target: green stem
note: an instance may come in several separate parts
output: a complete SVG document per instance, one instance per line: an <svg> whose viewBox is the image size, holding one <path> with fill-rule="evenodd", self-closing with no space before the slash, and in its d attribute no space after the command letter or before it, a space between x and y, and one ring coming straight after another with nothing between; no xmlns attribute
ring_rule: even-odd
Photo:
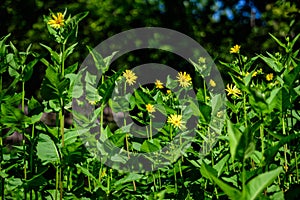
<svg viewBox="0 0 300 200"><path fill-rule="evenodd" d="M243 104L244 114L245 128L247 128L247 114L246 101L246 97L247 97L245 93L244 92L243 99Z"/></svg>
<svg viewBox="0 0 300 200"><path fill-rule="evenodd" d="M63 178L62 167L59 167L59 180L60 194L60 200L64 199L63 198L63 179L62 181Z"/></svg>
<svg viewBox="0 0 300 200"><path fill-rule="evenodd" d="M288 147L287 149L287 144L285 144L284 147L284 160L285 164L284 168L287 173L288 170L288 164L287 157L287 153ZM285 119L284 115L282 115L282 116L282 125L283 135L286 135Z"/></svg>
<svg viewBox="0 0 300 200"><path fill-rule="evenodd" d="M176 172L174 164L173 167L174 178L175 184L175 190L177 194L177 179Z"/></svg>
<svg viewBox="0 0 300 200"><path fill-rule="evenodd" d="M296 174L297 182L299 185L299 179L298 166L297 158L297 154L295 151L295 158L296 170Z"/></svg>
<svg viewBox="0 0 300 200"><path fill-rule="evenodd" d="M3 160L3 146L2 131L2 127L0 124L0 173L2 170L2 166L1 164ZM3 199L5 199L4 194L4 189L5 179L1 177L1 199L5 200Z"/></svg>
<svg viewBox="0 0 300 200"><path fill-rule="evenodd" d="M126 147L128 158L130 158L129 149L128 135L126 132L125 138L126 142L125 140L126 144Z"/></svg>
<svg viewBox="0 0 300 200"><path fill-rule="evenodd" d="M24 114L25 108L25 81L22 81L22 94L21 105L21 109Z"/></svg>
<svg viewBox="0 0 300 200"><path fill-rule="evenodd" d="M103 102L101 105L101 106L100 110L101 108L100 113L100 133L101 135L104 131L103 122L104 118L103 114L104 116L104 110L105 106Z"/></svg>
<svg viewBox="0 0 300 200"><path fill-rule="evenodd" d="M23 150L24 158L23 156L24 161L23 162L24 178L25 182L27 179L27 175L26 158L26 148L25 133L25 129L22 124L22 142ZM21 105L21 109L24 114L25 112L25 81L22 81L22 88ZM24 199L28 198L27 197L27 189L24 188Z"/></svg>
<svg viewBox="0 0 300 200"><path fill-rule="evenodd" d="M55 200L59 199L57 198L58 192L59 178L59 168L60 167L56 166L56 177L55 181L56 179L55 184Z"/></svg>
<svg viewBox="0 0 300 200"><path fill-rule="evenodd" d="M150 115L150 126L149 124L150 128L149 126L150 131L149 129L150 135L150 140L152 140L152 117Z"/></svg>
<svg viewBox="0 0 300 200"><path fill-rule="evenodd" d="M264 160L264 148L265 150L264 143L264 139L265 141L264 134L264 125L262 122L260 125L260 132L261 146L262 160L262 164Z"/></svg>
<svg viewBox="0 0 300 200"><path fill-rule="evenodd" d="M61 55L62 53L61 57L62 55L61 60L61 73L64 78L64 75L65 61L64 55L66 42L65 40L63 44L62 45Z"/></svg>

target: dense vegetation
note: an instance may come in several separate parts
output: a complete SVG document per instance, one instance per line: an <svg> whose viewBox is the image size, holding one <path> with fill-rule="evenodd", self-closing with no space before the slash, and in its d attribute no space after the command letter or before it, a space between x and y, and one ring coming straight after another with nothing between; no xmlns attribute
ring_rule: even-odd
<svg viewBox="0 0 300 200"><path fill-rule="evenodd" d="M242 17L243 10L235 9L235 19L229 20L225 10L235 5L235 1L224 2L220 8L213 10L214 1L184 1L184 8L181 1L113 1L80 1L66 5L67 9L56 9L55 2L49 4L53 10L49 13L43 1L28 1L28 9L32 9L34 17L30 18L19 9L20 4L4 1L7 13L1 13L15 16L2 24L12 33L3 33L0 42L0 154L1 199L244 199L299 199L299 192L300 102L300 83L299 42L298 5L284 0L266 4L253 1L262 14L258 19ZM136 52L115 60L116 52L104 57L92 47L118 32L142 26L160 26L174 29L193 37L210 53L224 80L217 79L209 58L200 57L196 60L191 59L186 62L160 51ZM150 84L139 85L141 74L133 67L149 61L174 66L177 71ZM80 66L88 52L96 71L86 70L88 66ZM122 112L127 113L129 118L121 118L121 127L117 120ZM144 129L133 131L133 123ZM220 11L220 20L211 17ZM196 123L190 128L191 118ZM156 71L163 69L153 66ZM22 35L20 30L27 30ZM93 111L86 115L85 111ZM222 32L226 25L227 30Z"/></svg>

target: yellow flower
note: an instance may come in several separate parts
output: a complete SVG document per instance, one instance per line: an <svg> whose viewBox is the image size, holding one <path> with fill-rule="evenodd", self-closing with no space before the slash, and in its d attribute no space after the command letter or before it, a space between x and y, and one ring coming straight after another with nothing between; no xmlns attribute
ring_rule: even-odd
<svg viewBox="0 0 300 200"><path fill-rule="evenodd" d="M151 104L147 104L146 106L146 110L150 113L152 113L156 111L153 105Z"/></svg>
<svg viewBox="0 0 300 200"><path fill-rule="evenodd" d="M167 90L167 92L166 90L167 94L171 94L171 90Z"/></svg>
<svg viewBox="0 0 300 200"><path fill-rule="evenodd" d="M240 45L236 45L234 46L230 49L230 53L239 53L241 46Z"/></svg>
<svg viewBox="0 0 300 200"><path fill-rule="evenodd" d="M258 74L257 71L254 71L251 76L252 77L258 76L256 75ZM245 76L247 76L251 73L248 72L247 71Z"/></svg>
<svg viewBox="0 0 300 200"><path fill-rule="evenodd" d="M273 80L273 76L274 78L273 73L268 74L266 76L266 80L269 81Z"/></svg>
<svg viewBox="0 0 300 200"><path fill-rule="evenodd" d="M190 75L185 72L179 72L177 78L180 86L182 87L186 87L190 86L192 82L190 81L192 80L190 76Z"/></svg>
<svg viewBox="0 0 300 200"><path fill-rule="evenodd" d="M231 83L230 85L228 84L226 85L227 89L224 89L229 93L227 94L228 96L231 95L238 97L240 97L238 96L242 94L240 90L234 85L234 87Z"/></svg>
<svg viewBox="0 0 300 200"><path fill-rule="evenodd" d="M160 80L156 80L155 84L156 88L161 89L165 88L164 87L163 84Z"/></svg>
<svg viewBox="0 0 300 200"><path fill-rule="evenodd" d="M168 115L168 120L166 121L175 127L176 128L180 128L180 130L183 126L182 117L182 115L172 114L169 116Z"/></svg>
<svg viewBox="0 0 300 200"><path fill-rule="evenodd" d="M50 26L56 29L60 28L64 26L64 15L60 12L58 12L56 17L53 13L52 16L53 19L49 20L48 23Z"/></svg>
<svg viewBox="0 0 300 200"><path fill-rule="evenodd" d="M126 79L126 83L130 84L128 85L133 85L136 81L137 77L133 71L129 70L125 70L125 72L123 72L123 75Z"/></svg>
<svg viewBox="0 0 300 200"><path fill-rule="evenodd" d="M216 87L216 84L214 80L210 79L209 83L211 87Z"/></svg>

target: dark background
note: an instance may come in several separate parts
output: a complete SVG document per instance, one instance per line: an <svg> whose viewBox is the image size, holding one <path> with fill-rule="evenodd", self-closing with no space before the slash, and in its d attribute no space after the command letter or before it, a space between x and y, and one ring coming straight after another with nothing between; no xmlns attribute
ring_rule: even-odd
<svg viewBox="0 0 300 200"><path fill-rule="evenodd" d="M47 44L55 49L56 44L51 40L42 15L49 15L49 8L54 12L63 12L67 8L67 14L75 15L80 12L90 11L88 16L80 22L78 39L79 43L76 50L69 59L69 64L76 62L81 63L88 54L87 45L94 47L104 40L117 33L137 27L155 26L173 29L181 32L193 38L202 45L216 62L222 72L222 67L218 61L230 61L234 57L229 52L230 47L236 44L241 44L241 50L242 54L250 57L267 51L273 53L281 50L268 33L271 33L282 40L287 37L291 38L298 34L300 29L299 15L300 1L268 0L228 0L224 1L218 0L107 0L95 0L59 1L51 0L47 1L37 0L1 0L0 11L0 37L11 33L10 39L20 51L25 51L28 45L32 44L32 50L46 56L47 52L39 43ZM41 83L46 67L40 63L35 66L33 78L27 83L30 89L26 93L27 98L36 94ZM155 62L164 63L165 55L157 56L160 60ZM141 62L149 62L140 57L136 60L144 60Z"/></svg>

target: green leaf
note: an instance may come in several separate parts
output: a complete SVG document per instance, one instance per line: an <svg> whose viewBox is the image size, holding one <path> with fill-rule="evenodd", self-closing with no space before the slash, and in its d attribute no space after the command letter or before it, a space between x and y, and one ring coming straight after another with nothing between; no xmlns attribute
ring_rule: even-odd
<svg viewBox="0 0 300 200"><path fill-rule="evenodd" d="M143 175L142 175L134 173L130 173L129 175L116 181L114 184L115 187L119 186L117 185L122 185L126 183L141 179L141 178L145 176Z"/></svg>
<svg viewBox="0 0 300 200"><path fill-rule="evenodd" d="M70 55L72 54L74 50L78 43L74 43L74 44L68 47L63 53L63 58L65 59Z"/></svg>
<svg viewBox="0 0 300 200"><path fill-rule="evenodd" d="M287 48L285 44L284 44L273 35L270 33L269 34L279 45L285 49Z"/></svg>
<svg viewBox="0 0 300 200"><path fill-rule="evenodd" d="M86 168L83 167L78 164L76 164L77 169L78 169L84 174L90 178L91 178L91 180L95 181L98 185L102 185L101 184L97 178Z"/></svg>
<svg viewBox="0 0 300 200"><path fill-rule="evenodd" d="M40 134L38 139L37 148L37 155L40 160L45 164L50 163L55 164L53 165L60 163L60 154L59 150L55 144L55 143L48 135L44 134Z"/></svg>
<svg viewBox="0 0 300 200"><path fill-rule="evenodd" d="M242 136L242 134L239 130L239 129L234 126L228 118L227 123L227 128L229 140L230 150L231 156L234 161L234 159L236 154L238 150L239 143Z"/></svg>
<svg viewBox="0 0 300 200"><path fill-rule="evenodd" d="M140 149L142 153L143 152L147 153L152 152L159 151L160 149L160 147L155 144L151 141L145 140L142 145Z"/></svg>
<svg viewBox="0 0 300 200"><path fill-rule="evenodd" d="M213 168L217 170L217 177L219 177L222 173L224 169L224 167L228 161L230 156L229 154L226 154L223 158L214 165Z"/></svg>
<svg viewBox="0 0 300 200"><path fill-rule="evenodd" d="M57 52L53 51L51 47L48 47L48 46L41 43L40 44L40 45L47 49L49 52L51 56L51 59L58 64L62 63L61 62L59 54Z"/></svg>
<svg viewBox="0 0 300 200"><path fill-rule="evenodd" d="M274 146L270 147L265 151L266 163L270 163L275 161L273 160L275 156L278 152L281 147L286 144L290 142L299 138L300 136L300 134L293 134L283 137L281 137L279 142ZM271 130L270 133L271 134L272 134Z"/></svg>
<svg viewBox="0 0 300 200"><path fill-rule="evenodd" d="M241 196L241 192L236 188L232 186L231 186L227 183L221 179L217 178L217 174L216 170L215 170L203 162L201 166L201 167L200 171L203 176L209 179L219 186L229 197L229 198L239 200Z"/></svg>
<svg viewBox="0 0 300 200"><path fill-rule="evenodd" d="M283 65L280 63L271 58L263 56L264 55L259 55L260 58L272 69L277 72L281 72L283 68Z"/></svg>
<svg viewBox="0 0 300 200"><path fill-rule="evenodd" d="M115 82L120 75L123 71L124 70L119 70L119 71L106 80L105 80L103 84L99 85L98 90L98 91L99 94L102 98L100 102L103 103L107 103L109 99L110 99L112 94L115 87Z"/></svg>
<svg viewBox="0 0 300 200"><path fill-rule="evenodd" d="M33 68L37 63L39 60L37 57L36 59L35 59L27 64L24 70L24 81L28 81L31 77L33 72Z"/></svg>
<svg viewBox="0 0 300 200"><path fill-rule="evenodd" d="M119 134L114 134L110 137L109 138L109 139L115 146L120 147L124 146L125 136L126 138L126 133L117 133Z"/></svg>
<svg viewBox="0 0 300 200"><path fill-rule="evenodd" d="M253 200L257 198L261 193L262 195L263 190L273 182L283 170L282 171L282 167L278 167L278 168L268 172L266 172L255 177L248 182L242 192L243 194L243 198L241 199Z"/></svg>
<svg viewBox="0 0 300 200"><path fill-rule="evenodd" d="M266 101L268 104L268 108L270 113L271 112L275 109L277 109L282 112L286 112L287 109L291 106L290 103L288 91L283 87L279 87L281 88L276 88L271 91L270 96Z"/></svg>

